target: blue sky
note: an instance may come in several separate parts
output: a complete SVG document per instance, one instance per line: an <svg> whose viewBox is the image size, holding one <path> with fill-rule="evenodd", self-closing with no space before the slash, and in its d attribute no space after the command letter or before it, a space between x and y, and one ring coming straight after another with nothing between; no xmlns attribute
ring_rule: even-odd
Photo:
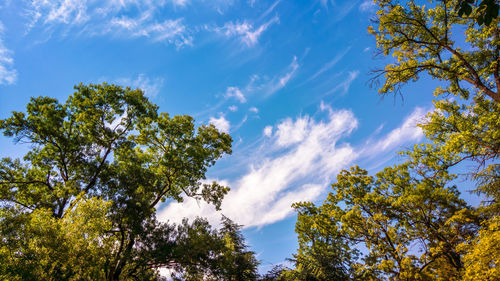
<svg viewBox="0 0 500 281"><path fill-rule="evenodd" d="M398 160L394 153L422 140L422 134L415 125L431 107L433 81L421 81L403 88L404 98L389 96L382 99L369 84L370 70L382 67L390 59L374 57L376 47L374 38L366 32L376 9L369 0L350 1L176 0L26 0L18 1L0 0L0 118L6 118L12 110L22 111L31 96L45 95L64 100L72 93L74 84L107 82L142 88L152 101L171 114L188 114L194 116L198 124L212 123L233 136L233 154L222 159L209 171L208 177L228 184L232 189L222 205L222 213L244 226L244 234L265 270L291 256L297 246L294 230L295 214L289 206L294 202L305 200L319 202L324 199L339 170L357 164L373 172ZM184 217L204 216L215 223L221 215L210 206L188 199L182 204L164 205L157 216L164 221L179 221ZM27 147L14 146L11 139L0 137L0 156L20 157Z"/></svg>

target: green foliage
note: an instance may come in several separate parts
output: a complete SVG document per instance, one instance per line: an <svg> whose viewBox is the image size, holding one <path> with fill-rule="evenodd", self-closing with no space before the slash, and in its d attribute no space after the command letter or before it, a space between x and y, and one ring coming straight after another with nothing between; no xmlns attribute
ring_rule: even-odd
<svg viewBox="0 0 500 281"><path fill-rule="evenodd" d="M297 256L310 259L311 256L328 257L331 263L322 270L306 270L315 276L314 280L383 279L387 277L397 280L456 280L464 266L455 247L471 238L478 228L477 219L473 211L463 200L459 199L457 190L448 184L452 177L446 174L432 178L420 175L406 164L386 168L375 176L368 176L366 171L356 166L349 171L344 170L337 176L337 182L331 186L335 193L331 193L320 207L306 202L293 205L299 211L297 227L300 249ZM341 266L344 276L324 277L322 272L333 272ZM357 249L361 246L367 251L363 254ZM361 255L359 260L353 253ZM326 242L317 245L318 240ZM331 248L338 249L333 254ZM300 265L305 264L298 259ZM310 255L311 250L316 255Z"/></svg>
<svg viewBox="0 0 500 281"><path fill-rule="evenodd" d="M292 280L284 275L288 274L285 272L290 270L286 267L282 265L276 265L269 271L258 279L260 281L281 281Z"/></svg>
<svg viewBox="0 0 500 281"><path fill-rule="evenodd" d="M472 102L465 102L461 104L455 101L443 100L434 102L436 110L428 114L427 121L419 125L427 137L431 142L415 146L413 150L404 152L412 161L428 173L437 174L461 163L468 163L467 176L477 184L474 191L485 196L487 200L483 204L491 212L498 213L500 209L498 205L500 198L499 190L500 176L500 165L497 161L500 155L500 103L495 102L480 95L473 98Z"/></svg>
<svg viewBox="0 0 500 281"><path fill-rule="evenodd" d="M486 222L482 229L479 231L479 235L469 244L463 245L463 249L467 252L464 257L465 271L463 280L500 280L500 261L498 257L500 256L500 217L496 216Z"/></svg>
<svg viewBox="0 0 500 281"><path fill-rule="evenodd" d="M400 92L401 86L409 82L418 80L421 74L426 74L435 79L445 82L446 87L435 91L437 95L447 93L465 98L469 98L471 90L474 94L482 93L500 102L499 48L500 40L499 17L494 18L486 17L492 22L488 25L476 25L473 18L478 17L483 9L479 8L470 11L471 17L463 17L453 8L459 5L468 5L468 1L428 1L427 5L416 1L379 0L375 2L380 6L375 22L376 27L370 27L369 32L375 35L380 53L385 56L392 55L394 62L387 65L385 69L376 71L375 82L382 78L384 81L379 91L382 95L391 92ZM462 43L461 37L465 34L466 43Z"/></svg>
<svg viewBox="0 0 500 281"><path fill-rule="evenodd" d="M476 7L475 1L430 1L425 5L420 1L376 0L380 8L376 18L377 29L370 27L369 32L375 34L380 52L384 55L392 55L395 61L377 73L377 78L384 77L385 81L379 91L383 94L400 90L401 85L418 80L422 72L445 83L445 87L436 89L435 109L419 125L427 138L426 142L402 153L407 162L384 169L373 177L357 166L341 171L326 200L320 206L306 201L294 204L298 214L296 229L300 247L294 258L295 268L280 275L294 280L495 280L499 278L499 214L500 166L498 162L500 150L500 100L498 4L492 1L483 1ZM485 199L480 206L472 207L461 199L457 187L459 183L463 185L473 185L473 190ZM457 47L452 32L465 30L467 46ZM441 99L444 93L452 94L461 98ZM461 173L453 174L452 169ZM472 189L468 186L460 189Z"/></svg>
<svg viewBox="0 0 500 281"><path fill-rule="evenodd" d="M299 248L297 253L292 260L296 266L295 270L290 270L283 273L287 280L346 280L350 275L351 266L359 251L350 248L353 244L341 238L339 225L332 220L332 216L334 211L325 205L319 208L308 202L304 202L292 205L298 212L298 216L296 226L296 231L298 235Z"/></svg>
<svg viewBox="0 0 500 281"><path fill-rule="evenodd" d="M240 231L241 226L236 224L224 216L222 222L222 228L214 234L213 243L216 247L211 247L217 251L213 251L214 256L210 260L212 264L208 267L210 270L199 269L199 265L194 262L187 266L184 270L179 270L180 274L176 275L174 280L193 280L222 281L257 280L258 276L257 271L257 267L259 263L255 258L254 252L248 251L243 237ZM206 242L211 237L206 237L203 239L195 239L198 241L202 241ZM193 246L189 245L190 249Z"/></svg>
<svg viewBox="0 0 500 281"><path fill-rule="evenodd" d="M154 214L159 203L168 200L182 201L183 194L214 204L218 209L228 188L215 183L204 184L206 169L225 153L231 153L231 136L218 131L213 125L195 128L194 121L190 116L170 116L165 113L157 114L157 106L148 101L141 90L134 90L104 83L97 85L79 85L65 103L46 97L32 98L25 112L13 112L11 117L0 121L0 128L6 136L13 137L18 142L30 144L31 149L22 160L3 158L0 163L0 279L16 280L155 280L159 278L158 269L162 267L191 274L207 273L224 280L236 280L223 276L255 275L256 262L252 252L245 251L238 227L226 221L226 229L216 231L205 221L199 219L190 224L185 221L179 226L158 222ZM225 260L221 270L222 256ZM227 241L233 241L231 248Z"/></svg>
<svg viewBox="0 0 500 281"><path fill-rule="evenodd" d="M106 260L107 252L116 241L112 236L107 236L105 232L112 225L106 215L109 210L110 204L96 198L85 198L81 197L65 214L63 218L59 219L54 217L49 209L39 208L30 213L20 213L19 209L2 209L0 228L3 237L0 249L0 276L9 280L91 280L104 279L103 270Z"/></svg>

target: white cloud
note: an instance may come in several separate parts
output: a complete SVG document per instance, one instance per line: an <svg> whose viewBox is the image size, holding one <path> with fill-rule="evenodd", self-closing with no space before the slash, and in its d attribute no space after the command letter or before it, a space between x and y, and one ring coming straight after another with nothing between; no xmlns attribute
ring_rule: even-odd
<svg viewBox="0 0 500 281"><path fill-rule="evenodd" d="M276 0L260 17L260 19L264 18L272 12L275 8L281 1L282 0Z"/></svg>
<svg viewBox="0 0 500 281"><path fill-rule="evenodd" d="M257 113L259 112L258 108L254 107L250 107L249 110L250 112Z"/></svg>
<svg viewBox="0 0 500 281"><path fill-rule="evenodd" d="M249 163L248 169L238 180L228 183L233 189L226 197L222 205L222 213L247 227L264 225L283 219L292 213L291 203L303 200L315 200L327 185L332 175L348 164L355 158L356 154L349 145L337 145L338 140L343 136L348 135L358 124L351 111L342 111L332 113L326 122L314 120L308 116L298 118L294 121L285 120L277 125L277 131L272 135L272 128L263 130L269 136L262 145L263 151L257 156L258 161ZM182 204L172 203L159 213L159 219L164 220L180 221L184 217L207 216L212 222L217 222L219 215L212 207L204 203L188 199ZM293 131L301 131L300 137L296 137L293 142L288 142L284 145L283 137L293 135Z"/></svg>
<svg viewBox="0 0 500 281"><path fill-rule="evenodd" d="M221 115L219 118L211 117L210 116L209 123L214 125L217 129L223 132L228 133L230 128L230 124L228 120L223 116Z"/></svg>
<svg viewBox="0 0 500 281"><path fill-rule="evenodd" d="M341 93L342 95L347 93L352 83L357 77L359 75L359 71L355 70L356 71L350 71L348 74L347 78L343 81L339 83L333 88L325 93L323 96L329 95L336 92L341 91Z"/></svg>
<svg viewBox="0 0 500 281"><path fill-rule="evenodd" d="M119 30L127 32L133 37L138 37L142 36L151 38L155 41L159 41L170 40L170 38L175 38L176 36L185 32L186 28L182 23L182 19L172 20L166 20L160 23L145 23L145 18L134 19L125 17L119 18L114 18L110 21L111 26L115 27Z"/></svg>
<svg viewBox="0 0 500 281"><path fill-rule="evenodd" d="M81 34L89 36L107 35L118 36L125 38L147 37L156 42L165 42L174 45L178 48L192 44L193 39L191 33L183 23L183 18L169 19L157 17L166 3L165 1L108 0L104 1L92 0L32 0L28 12L32 19L28 29L39 27L43 30L60 31L62 35L75 34ZM176 0L177 5L187 1Z"/></svg>
<svg viewBox="0 0 500 281"><path fill-rule="evenodd" d="M294 56L291 63L290 64L287 69L287 72L280 76L278 76L271 80L268 84L263 87L265 90L265 94L267 95L271 95L283 88L285 87L294 75L298 69L299 67L296 56Z"/></svg>
<svg viewBox="0 0 500 281"><path fill-rule="evenodd" d="M305 137L308 132L309 119L308 115L303 118L299 118L294 123L291 118L288 118L278 125L276 134L277 138L276 142L278 146L283 146L287 147L288 146L302 141Z"/></svg>
<svg viewBox="0 0 500 281"><path fill-rule="evenodd" d="M43 17L44 23L56 22L68 24L71 23L80 24L85 22L89 20L89 16L87 13L87 1L71 0L61 0L57 1L43 0L32 0L31 4L35 11L35 15L38 17Z"/></svg>
<svg viewBox="0 0 500 281"><path fill-rule="evenodd" d="M234 97L242 103L246 103L246 99L244 95L238 87L228 87L226 91L225 96L229 98L230 97Z"/></svg>
<svg viewBox="0 0 500 281"><path fill-rule="evenodd" d="M117 83L124 86L128 86L132 88L139 88L143 90L146 96L151 97L156 97L159 93L163 85L164 79L160 78L149 78L144 74L140 74L135 78L122 78L116 79Z"/></svg>
<svg viewBox="0 0 500 281"><path fill-rule="evenodd" d="M187 0L171 0L171 1L174 5L175 6L179 6L184 7L191 1Z"/></svg>
<svg viewBox="0 0 500 281"><path fill-rule="evenodd" d="M420 140L423 136L422 130L418 127L416 125L424 120L426 114L429 111L421 107L417 107L404 121L402 125L388 133L386 137L376 141L369 141L367 146L364 152L369 155L374 155L399 147L403 144L409 141L415 141Z"/></svg>
<svg viewBox="0 0 500 281"><path fill-rule="evenodd" d="M291 204L300 201L315 201L332 181L336 173L357 161L364 160L367 156L384 155L403 144L418 140L421 133L414 123L426 112L417 107L412 114L403 121L402 125L376 140L355 146L340 141L347 136L357 127L357 120L351 111L343 110L334 110L328 105L322 103L319 108L329 116L325 121L316 120L308 115L294 119L288 118L273 126L266 126L263 131L264 138L260 138L261 143L258 149L251 149L251 155L241 155L248 166L236 180L231 181L223 180L223 184L230 186L231 190L223 201L221 213L246 227L261 226L279 221L292 214ZM193 218L199 216L207 217L214 225L219 222L220 214L210 205L187 198L184 203L171 203L158 213L159 220L179 222L185 217Z"/></svg>
<svg viewBox="0 0 500 281"><path fill-rule="evenodd" d="M239 38L245 44L249 47L256 45L260 36L270 25L274 23L279 22L279 17L274 17L256 28L251 24L246 21L239 23L228 22L224 24L224 26L215 29L216 32L223 34L227 37L231 37L235 36Z"/></svg>
<svg viewBox="0 0 500 281"><path fill-rule="evenodd" d="M292 76L296 71L298 68L297 58L294 55L292 62L289 67L290 69L291 70L279 79L279 84L280 88L285 86L288 82Z"/></svg>
<svg viewBox="0 0 500 281"><path fill-rule="evenodd" d="M266 126L263 131L263 135L269 137L272 135L273 127L271 126Z"/></svg>
<svg viewBox="0 0 500 281"><path fill-rule="evenodd" d="M17 71L13 68L14 62L12 55L12 51L6 48L4 45L2 38L4 28L2 23L0 21L0 85L10 85L15 83L17 79Z"/></svg>
<svg viewBox="0 0 500 281"><path fill-rule="evenodd" d="M247 102L247 98L251 98L252 96L259 95L265 98L275 93L285 87L294 77L299 67L297 56L294 56L291 62L278 73L270 77L266 75L261 76L256 74L250 76L249 82L240 89L240 87L232 86L227 88L224 94L224 98L234 98L243 103ZM223 101L211 110L215 110L225 102Z"/></svg>
<svg viewBox="0 0 500 281"><path fill-rule="evenodd" d="M350 49L350 47L347 48L347 49L342 52L338 54L330 61L324 65L315 73L309 78L306 82L310 81L314 79L323 73L329 70L337 64L347 53Z"/></svg>
<svg viewBox="0 0 500 281"><path fill-rule="evenodd" d="M234 112L236 112L238 109L238 107L234 105L232 105L228 107L229 111Z"/></svg>
<svg viewBox="0 0 500 281"><path fill-rule="evenodd" d="M359 9L364 12L373 11L375 9L376 5L373 0L364 0L360 5Z"/></svg>
<svg viewBox="0 0 500 281"><path fill-rule="evenodd" d="M187 34L187 30L182 19L171 20L169 19L162 22L151 21L148 16L144 16L137 18L120 17L120 18L112 18L105 33L121 34L122 36L137 37L145 37L150 39L155 42L165 42L173 44L178 48L188 45L192 45L193 37Z"/></svg>

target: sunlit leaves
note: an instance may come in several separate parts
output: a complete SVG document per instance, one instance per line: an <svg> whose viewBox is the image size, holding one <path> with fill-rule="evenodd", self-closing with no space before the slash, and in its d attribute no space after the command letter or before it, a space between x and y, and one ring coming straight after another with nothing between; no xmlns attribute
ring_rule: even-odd
<svg viewBox="0 0 500 281"><path fill-rule="evenodd" d="M446 86L435 94L449 93L468 99L471 90L474 94L482 93L500 103L499 81L499 29L498 4L488 0L482 1L478 8L471 7L473 1L430 1L426 4L419 1L376 1L380 8L375 19L376 27L369 27L369 33L374 34L380 54L393 57L393 62L386 65L384 69L375 71L374 83L383 80L379 93L400 92L402 85L418 80L423 74L444 82ZM482 23L478 26L472 18L462 16L471 13L478 14L477 19ZM462 38L465 30L465 44ZM488 20L489 24L481 25ZM460 7L457 12L455 5ZM492 16L495 10L497 16Z"/></svg>
<svg viewBox="0 0 500 281"><path fill-rule="evenodd" d="M181 270L195 263L199 263L198 272L214 272L218 255L228 251L221 236L204 221L198 220L191 224L185 223L176 227L156 221L155 212L158 205L168 199L181 201L186 196L207 201L219 208L222 199L229 189L215 182L205 183L205 172L223 155L231 152L231 137L210 125L196 128L193 118L189 116L170 116L165 113L157 114L158 107L150 102L142 91L105 84L78 85L65 103L46 97L32 98L25 112L13 112L11 117L0 121L0 128L7 137L14 137L16 142L30 143L32 148L22 160L5 158L0 161L0 230L4 238L1 245L2 265L0 273L1 278L30 280L37 276L37 280L128 280L135 277L144 280L157 280L159 266ZM191 246L195 251L187 251Z"/></svg>

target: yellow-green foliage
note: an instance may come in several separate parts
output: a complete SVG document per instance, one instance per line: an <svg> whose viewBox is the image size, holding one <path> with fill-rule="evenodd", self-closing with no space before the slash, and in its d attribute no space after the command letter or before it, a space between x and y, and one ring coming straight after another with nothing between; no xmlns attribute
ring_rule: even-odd
<svg viewBox="0 0 500 281"><path fill-rule="evenodd" d="M467 98L472 90L473 94L482 93L500 103L500 93L498 88L500 83L499 70L498 48L500 41L499 16L495 17L489 25L477 25L475 20L483 11L479 8L474 9L469 16L460 15L456 8L460 0L442 1L443 0L423 1L376 0L380 8L377 13L376 26L368 28L368 32L375 35L380 53L386 56L391 55L394 59L393 63L388 64L383 70L377 71L376 78L384 79L379 91L382 94L401 90L401 86L409 82L418 80L422 74L426 74L433 78L444 82L444 86L434 93L438 94L449 93ZM465 30L465 44L457 43L461 41Z"/></svg>
<svg viewBox="0 0 500 281"><path fill-rule="evenodd" d="M479 232L479 234L469 245L464 245L464 249L468 252L464 255L465 271L463 280L471 281L476 280L486 280L491 281L496 280L500 280L500 217L497 216L484 223L486 224L483 227Z"/></svg>

